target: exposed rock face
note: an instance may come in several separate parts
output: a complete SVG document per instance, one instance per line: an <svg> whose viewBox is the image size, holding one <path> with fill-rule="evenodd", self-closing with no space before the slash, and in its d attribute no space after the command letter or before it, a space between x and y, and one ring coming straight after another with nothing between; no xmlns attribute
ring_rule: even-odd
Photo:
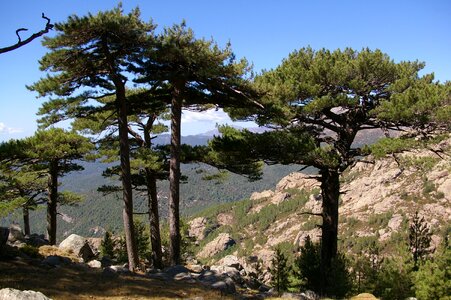
<svg viewBox="0 0 451 300"><path fill-rule="evenodd" d="M94 254L86 238L83 237L75 234L72 234L60 243L59 247L61 250L65 250L73 253L79 257L83 259L83 261L87 262L88 261L94 257Z"/></svg>
<svg viewBox="0 0 451 300"><path fill-rule="evenodd" d="M0 290L0 300L52 300L40 292L33 291L27 290L23 291L15 289L9 288L5 288Z"/></svg>
<svg viewBox="0 0 451 300"><path fill-rule="evenodd" d="M103 239L101 238L87 238L87 241L91 249L95 256L98 256L100 253L101 244Z"/></svg>
<svg viewBox="0 0 451 300"><path fill-rule="evenodd" d="M225 250L236 243L228 233L220 233L216 238L205 246L197 255L201 258L206 258L214 255L220 252Z"/></svg>
<svg viewBox="0 0 451 300"><path fill-rule="evenodd" d="M217 219L218 225L222 226L227 225L232 225L234 220L232 215L230 214L224 213L220 213L219 215L218 213Z"/></svg>
<svg viewBox="0 0 451 300"><path fill-rule="evenodd" d="M286 200L290 198L292 196L289 193L285 192L278 192L272 197L271 202L272 203L277 205Z"/></svg>
<svg viewBox="0 0 451 300"><path fill-rule="evenodd" d="M205 237L205 232L207 221L208 220L204 217L199 217L192 220L188 223L190 227L189 228L188 233L190 237L194 237L195 238L199 241L204 239Z"/></svg>
<svg viewBox="0 0 451 300"><path fill-rule="evenodd" d="M310 176L302 173L296 172L294 172L283 178L281 180L277 185L276 188L276 192L280 192L289 189L299 189L310 190L314 188L319 188L320 184L318 180L310 178Z"/></svg>
<svg viewBox="0 0 451 300"><path fill-rule="evenodd" d="M198 278L199 281L205 285L207 285L214 289L219 290L224 293L228 294L232 294L236 292L236 289L235 284L231 278L225 275L222 275L217 272L210 270L206 270L202 272Z"/></svg>
<svg viewBox="0 0 451 300"><path fill-rule="evenodd" d="M250 200L252 200L252 201L261 199L270 198L274 195L274 192L270 190L264 190L266 191L259 192L255 192L250 196Z"/></svg>

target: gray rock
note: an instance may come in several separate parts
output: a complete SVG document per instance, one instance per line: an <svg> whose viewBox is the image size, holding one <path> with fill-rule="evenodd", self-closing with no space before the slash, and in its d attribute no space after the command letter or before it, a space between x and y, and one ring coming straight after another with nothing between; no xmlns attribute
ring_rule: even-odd
<svg viewBox="0 0 451 300"><path fill-rule="evenodd" d="M42 261L43 264L55 267L58 266L65 264L70 264L73 262L68 258L56 255L52 255L47 257Z"/></svg>
<svg viewBox="0 0 451 300"><path fill-rule="evenodd" d="M221 265L234 268L238 270L242 270L243 268L243 267L239 261L238 257L234 255L228 255L221 259L220 263Z"/></svg>
<svg viewBox="0 0 451 300"><path fill-rule="evenodd" d="M5 288L0 290L0 300L52 300L40 292L26 290L24 291L19 290L10 288Z"/></svg>
<svg viewBox="0 0 451 300"><path fill-rule="evenodd" d="M195 281L191 274L189 269L185 267L180 265L176 265L176 266L169 267L163 270L163 272L167 278L174 279L172 280L191 282L195 282Z"/></svg>
<svg viewBox="0 0 451 300"><path fill-rule="evenodd" d="M217 290L221 291L223 293L227 294L231 294L236 293L236 289L235 285L231 279L230 280L218 281L212 284L211 283L211 288Z"/></svg>
<svg viewBox="0 0 451 300"><path fill-rule="evenodd" d="M200 274L198 278L198 279L201 283L210 287L214 289L219 290L223 293L229 293L227 294L235 293L236 289L234 281L229 277L225 275L222 275L217 272L210 270L206 270Z"/></svg>
<svg viewBox="0 0 451 300"><path fill-rule="evenodd" d="M299 299L306 300L319 300L320 298L321 297L314 292L310 290L306 290L308 291L303 292L300 294L301 298Z"/></svg>
<svg viewBox="0 0 451 300"><path fill-rule="evenodd" d="M299 299L303 300L304 298L298 293L294 293L284 292L281 296L280 298L285 299Z"/></svg>
<svg viewBox="0 0 451 300"><path fill-rule="evenodd" d="M28 236L25 236L25 240L27 244L36 247L40 247L45 245L49 245L49 241L47 239L46 240L44 235L34 234L32 234Z"/></svg>
<svg viewBox="0 0 451 300"><path fill-rule="evenodd" d="M94 254L86 238L83 237L75 234L72 234L59 244L59 248L63 250L69 251L73 253L81 258L86 262L93 258L94 258Z"/></svg>
<svg viewBox="0 0 451 300"><path fill-rule="evenodd" d="M9 228L9 231L8 242L13 243L17 241L22 242L25 240L24 237L22 229L19 224L11 224Z"/></svg>

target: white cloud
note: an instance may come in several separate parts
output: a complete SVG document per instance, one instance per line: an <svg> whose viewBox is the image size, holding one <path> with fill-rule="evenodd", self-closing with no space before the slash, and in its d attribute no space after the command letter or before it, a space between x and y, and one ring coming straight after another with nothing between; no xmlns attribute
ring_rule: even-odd
<svg viewBox="0 0 451 300"><path fill-rule="evenodd" d="M8 127L2 122L0 122L0 134L11 134L23 132L23 130L18 128L14 128Z"/></svg>
<svg viewBox="0 0 451 300"><path fill-rule="evenodd" d="M182 123L203 122L223 123L224 122L230 121L230 119L227 114L220 110L217 111L213 109L201 112L185 111L187 110L183 111L182 118Z"/></svg>

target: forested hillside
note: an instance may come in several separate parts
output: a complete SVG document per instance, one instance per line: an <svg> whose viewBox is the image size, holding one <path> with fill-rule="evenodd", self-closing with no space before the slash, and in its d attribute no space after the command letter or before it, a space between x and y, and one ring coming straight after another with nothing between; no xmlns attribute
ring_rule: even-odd
<svg viewBox="0 0 451 300"><path fill-rule="evenodd" d="M63 178L62 188L79 193L84 196L84 201L74 206L61 206L58 219L59 223L58 233L59 241L64 236L75 233L87 236L102 236L104 228L119 233L123 230L120 218L122 205L119 194L103 195L97 191L98 186L112 182L100 176L108 164L83 162L84 171L70 173ZM272 188L281 178L294 171L300 170L300 166L286 166L280 165L266 166L262 180L250 182L247 178L228 172L217 178L211 175L218 174L218 170L203 164L182 165L183 176L187 176L187 181L181 185L181 207L183 216L189 216L206 207L216 204L240 200L247 198L254 192ZM45 211L42 207L30 213L32 232L44 233L45 227ZM167 215L167 205L168 182L162 181L159 185L160 209L164 219ZM147 203L144 195L135 192L135 212L147 212ZM21 212L18 211L9 217L2 219L1 224L6 225L13 221L21 223ZM206 180L209 175L212 179Z"/></svg>

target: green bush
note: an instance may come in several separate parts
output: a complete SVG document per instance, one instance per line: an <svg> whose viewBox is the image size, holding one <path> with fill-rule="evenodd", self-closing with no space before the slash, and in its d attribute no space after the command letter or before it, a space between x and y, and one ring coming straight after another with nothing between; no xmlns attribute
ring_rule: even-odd
<svg viewBox="0 0 451 300"><path fill-rule="evenodd" d="M420 267L419 271L414 274L413 281L416 292L416 297L419 299L436 299L447 300L451 299L451 249L448 245L442 253L437 253L434 261L428 261Z"/></svg>
<svg viewBox="0 0 451 300"><path fill-rule="evenodd" d="M38 258L42 255L39 254L39 249L36 247L30 245L26 245L22 247L21 246L20 251L23 253L32 258Z"/></svg>
<svg viewBox="0 0 451 300"><path fill-rule="evenodd" d="M380 270L377 276L375 288L373 294L383 300L403 300L414 295L414 291L412 289L413 285L411 276L413 268L412 264L408 262L405 262L393 259L386 259L382 265Z"/></svg>
<svg viewBox="0 0 451 300"><path fill-rule="evenodd" d="M102 257L107 257L111 259L114 259L115 255L115 251L116 243L112 238L112 236L110 232L108 231L106 231L103 239L101 243L100 249L100 253Z"/></svg>
<svg viewBox="0 0 451 300"><path fill-rule="evenodd" d="M279 295L283 292L288 290L289 284L289 279L290 268L287 263L287 258L278 246L275 251L275 255L272 260L272 265L270 271L272 276L271 280L271 284Z"/></svg>
<svg viewBox="0 0 451 300"><path fill-rule="evenodd" d="M320 244L313 244L309 237L307 237L304 245L300 250L300 255L295 261L296 268L295 273L296 277L301 281L300 287L303 289L312 290L318 293L321 292L322 277L321 270L321 248ZM324 278L325 286L321 293L325 295L341 298L346 296L352 289L352 280L348 268L348 262L344 255L339 253L333 261L331 266L325 270L326 278Z"/></svg>

